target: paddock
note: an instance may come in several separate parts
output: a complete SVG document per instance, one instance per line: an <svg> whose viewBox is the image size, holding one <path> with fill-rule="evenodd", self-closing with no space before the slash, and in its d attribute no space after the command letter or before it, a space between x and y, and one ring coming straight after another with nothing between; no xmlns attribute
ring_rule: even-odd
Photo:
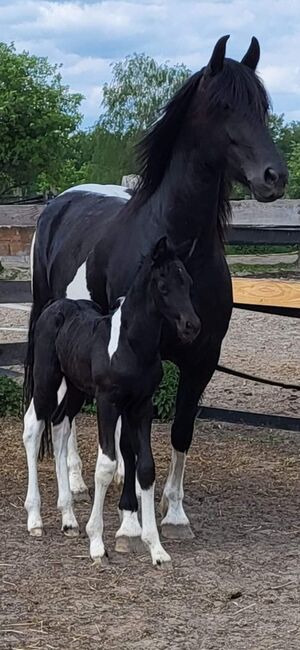
<svg viewBox="0 0 300 650"><path fill-rule="evenodd" d="M40 540L29 538L26 531L26 514L23 507L26 490L27 470L21 436L22 424L18 419L6 418L0 422L1 449L0 535L2 600L0 619L0 649L56 648L89 649L152 649L253 650L299 649L299 563L300 439L299 434L202 420L197 422L193 445L188 459L185 483L186 505L195 535L193 540L184 543L165 541L165 549L172 554L172 568L166 571L152 568L148 553L126 556L114 552L114 535L118 526L117 504L118 493L115 485L110 489L105 511L105 536L109 553L109 565L104 569L91 563L84 528L90 512L90 504L82 502L75 506L81 529L80 539L67 539L60 533L59 516L56 507L56 485L53 461L40 464L40 479L45 527L45 536ZM299 320L274 315L235 310L222 353L222 362L262 376L293 382L299 377L300 357ZM299 393L270 386L265 386L216 373L205 395L205 404L298 416L299 412ZM96 450L96 424L93 416L81 416L79 424L79 441L87 484L92 489ZM154 449L157 467L157 515L160 522L158 501L169 463L169 424L153 426ZM26 327L27 312L14 310L12 321L14 327ZM23 332L5 333L5 340L23 340ZM1 324L8 322L8 310L1 306Z"/></svg>

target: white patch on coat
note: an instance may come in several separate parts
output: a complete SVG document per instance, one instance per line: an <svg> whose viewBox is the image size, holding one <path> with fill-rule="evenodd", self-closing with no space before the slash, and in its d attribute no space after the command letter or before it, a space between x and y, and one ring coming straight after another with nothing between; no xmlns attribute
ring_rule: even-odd
<svg viewBox="0 0 300 650"><path fill-rule="evenodd" d="M91 301L91 297L87 287L86 272L86 262L83 263L78 269L73 279L67 288L66 293L66 297L70 299L77 300L86 299Z"/></svg>
<svg viewBox="0 0 300 650"><path fill-rule="evenodd" d="M76 191L89 192L98 194L109 197L114 197L121 198L127 200L131 197L130 196L124 187L116 185L89 184L82 184L69 188L60 194L60 196L66 193Z"/></svg>
<svg viewBox="0 0 300 650"><path fill-rule="evenodd" d="M151 554L153 565L159 565L162 563L171 561L171 558L161 545L155 517L154 496L155 482L148 490L141 489L142 524L142 539L149 549Z"/></svg>
<svg viewBox="0 0 300 650"><path fill-rule="evenodd" d="M59 388L57 392L57 397L58 405L61 403L67 391L67 387L66 382L64 376L63 378Z"/></svg>
<svg viewBox="0 0 300 650"><path fill-rule="evenodd" d="M132 537L141 537L142 529L138 520L138 513L133 511L122 510L122 520L121 525L116 534L116 538L121 536Z"/></svg>
<svg viewBox="0 0 300 650"><path fill-rule="evenodd" d="M189 525L189 521L183 509L183 496L184 498L183 482L186 458L186 454L182 452L178 452L173 447L169 474L163 493L163 498L162 500L166 507L166 513L161 523L162 524L182 525L186 526Z"/></svg>
<svg viewBox="0 0 300 650"><path fill-rule="evenodd" d="M125 471L124 462L120 447L121 432L122 424L122 420L121 415L117 421L115 429L115 449L117 465L115 474L114 479L117 485L120 485L124 483Z"/></svg>
<svg viewBox="0 0 300 650"><path fill-rule="evenodd" d="M67 462L68 439L70 434L70 425L68 416L65 416L61 423L52 427L52 436L55 460L58 489L58 497L57 506L62 515L62 530L71 529L77 532L79 529L77 521L72 508L72 497L69 480L69 476Z"/></svg>
<svg viewBox="0 0 300 650"><path fill-rule="evenodd" d="M111 361L113 355L116 351L118 347L119 343L121 325L122 307L125 297L121 297L119 300L119 306L113 315L111 319L111 329L110 338L108 346L108 353Z"/></svg>
<svg viewBox="0 0 300 650"><path fill-rule="evenodd" d="M95 561L101 561L101 559L105 554L105 550L103 540L103 509L105 497L108 487L113 478L116 467L116 461L112 461L109 457L102 453L101 449L99 446L95 474L95 491L93 507L89 520L86 527L86 531L90 541L90 556Z"/></svg>
<svg viewBox="0 0 300 650"><path fill-rule="evenodd" d="M33 276L34 268L33 270L34 256L34 248L36 236L36 232L34 232L34 233L31 244L30 255L30 275L31 289L32 294L33 292Z"/></svg>
<svg viewBox="0 0 300 650"><path fill-rule="evenodd" d="M68 441L68 453L67 460L69 475L70 487L73 495L77 495L83 493L87 493L88 489L83 479L82 474L82 462L78 450L78 449L75 420L72 420L71 431Z"/></svg>
<svg viewBox="0 0 300 650"><path fill-rule="evenodd" d="M44 427L44 422L37 419L33 398L24 418L24 424L23 441L26 451L28 471L28 486L26 500L24 504L28 514L27 525L28 530L31 535L38 536L42 535L42 522L40 512L41 501L38 483L38 477L37 460L42 434Z"/></svg>

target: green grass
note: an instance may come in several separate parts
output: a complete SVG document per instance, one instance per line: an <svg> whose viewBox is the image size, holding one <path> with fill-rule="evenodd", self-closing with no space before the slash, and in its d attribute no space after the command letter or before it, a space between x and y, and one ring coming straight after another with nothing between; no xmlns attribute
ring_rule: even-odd
<svg viewBox="0 0 300 650"><path fill-rule="evenodd" d="M250 254L254 255L261 254L290 253L297 252L300 246L294 245L250 245L227 245L225 248L226 255L245 255Z"/></svg>
<svg viewBox="0 0 300 650"><path fill-rule="evenodd" d="M271 274L278 276L283 273L291 273L300 276L300 272L299 268L296 263L292 264L288 263L283 263L275 265L265 264L250 264L234 263L230 265L230 271L232 276L244 276L242 275L255 276L259 275L267 276Z"/></svg>

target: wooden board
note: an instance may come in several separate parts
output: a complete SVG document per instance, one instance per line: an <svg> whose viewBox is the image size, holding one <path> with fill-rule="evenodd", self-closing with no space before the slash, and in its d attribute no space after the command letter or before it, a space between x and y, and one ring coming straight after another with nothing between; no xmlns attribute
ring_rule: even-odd
<svg viewBox="0 0 300 650"><path fill-rule="evenodd" d="M233 278L233 291L235 303L244 303L252 305L260 305L284 307L288 307L298 309L300 308L300 282L296 281L290 281L267 279Z"/></svg>

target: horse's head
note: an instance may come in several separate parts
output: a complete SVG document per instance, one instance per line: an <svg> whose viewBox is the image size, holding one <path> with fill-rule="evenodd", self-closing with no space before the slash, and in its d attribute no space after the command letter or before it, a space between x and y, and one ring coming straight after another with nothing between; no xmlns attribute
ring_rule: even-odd
<svg viewBox="0 0 300 650"><path fill-rule="evenodd" d="M185 343L192 343L200 332L201 324L199 318L195 312L191 300L190 292L192 284L192 281L183 264L172 248L168 245L166 237L162 237L156 244L153 249L151 255L151 290L156 306L160 312L176 329L178 337Z"/></svg>
<svg viewBox="0 0 300 650"><path fill-rule="evenodd" d="M230 36L224 36L216 44L209 62L205 69L199 73L199 84L192 103L190 115L193 123L193 130L196 134L198 125L202 145L206 144L206 151L210 150L210 164L224 166L229 179L239 181L250 188L257 200L266 202L275 200L283 195L288 176L287 169L271 137L267 124L269 104L268 97L263 85L255 72L259 60L260 50L258 40L253 37L249 48L241 62L225 58L226 42Z"/></svg>

